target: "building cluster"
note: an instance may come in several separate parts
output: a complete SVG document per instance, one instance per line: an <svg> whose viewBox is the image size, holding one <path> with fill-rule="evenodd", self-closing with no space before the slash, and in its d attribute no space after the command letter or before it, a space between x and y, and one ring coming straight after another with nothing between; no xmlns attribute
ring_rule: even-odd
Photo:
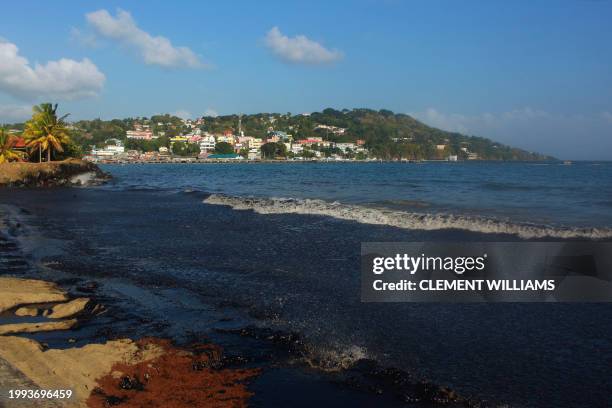
<svg viewBox="0 0 612 408"><path fill-rule="evenodd" d="M191 120L187 119L182 122L180 134L168 138L168 145L159 147L157 151L143 152L136 150L128 150L119 139L108 139L103 148L94 147L86 159L97 162L121 162L142 161L151 162L213 160L262 160L262 146L269 143L283 144L288 158L294 160L315 159L338 160L365 159L370 156L363 139L352 142L333 142L318 136L296 139L287 132L269 128L267 137L261 138L245 135L239 122L237 132L230 128L222 132L212 133L202 130L205 119ZM126 131L126 140L134 140L153 141L167 134L165 130L177 128L173 123L134 123L133 129ZM445 139L434 145L439 160L457 161L460 156L451 153L449 140ZM320 124L315 126L315 130L341 135L345 134L346 128ZM469 160L478 160L479 155L469 150L466 143L460 149L460 155ZM189 147L188 151L200 152L181 156L175 153L179 150L177 144L181 144L181 149ZM411 137L392 138L396 143L413 141ZM219 148L220 143L226 143L221 152Z"/></svg>
<svg viewBox="0 0 612 408"><path fill-rule="evenodd" d="M296 160L305 158L316 159L324 156L321 150L332 148L335 153L326 155L329 159L342 160L360 153L367 156L364 140L358 140L353 143L334 143L315 136L303 139L295 140L292 135L282 131L270 129L266 138L259 138L245 135L241 128L237 133L232 129L227 129L221 133L210 133L202 130L203 119L197 120L183 120L184 128L189 130L180 135L169 137L169 147L162 146L155 152L140 152L136 150L127 150L123 143L117 139L109 139L102 148L93 147L86 159L96 162L165 161L184 161L184 158L177 158L173 153L178 143L189 145L197 145L199 153L194 159L202 160L235 159L261 160L262 156L261 148L266 143L282 143L285 147L288 156ZM132 130L126 131L126 140L134 140L153 141L166 134L161 130L154 131L150 124L135 123ZM335 134L343 134L346 129L318 124L317 129L325 129ZM221 154L217 153L218 144L223 142L231 146L232 153L225 152ZM173 125L169 123L157 123L156 129L163 129Z"/></svg>
<svg viewBox="0 0 612 408"><path fill-rule="evenodd" d="M89 161L102 163L123 162L171 162L173 159L168 148L164 146L160 147L158 151L144 152L133 149L126 149L122 141L115 139L108 139L103 148L98 148L94 146L89 154L82 159Z"/></svg>

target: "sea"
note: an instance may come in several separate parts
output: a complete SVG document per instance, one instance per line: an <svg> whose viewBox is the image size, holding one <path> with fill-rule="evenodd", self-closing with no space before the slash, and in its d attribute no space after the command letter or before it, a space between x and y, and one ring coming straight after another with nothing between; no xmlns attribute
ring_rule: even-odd
<svg viewBox="0 0 612 408"><path fill-rule="evenodd" d="M477 162L424 162L419 164L393 163L313 163L285 165L277 164L179 166L175 165L141 166L105 166L117 179L106 188L114 190L145 189L177 191L203 191L220 197L208 199L210 203L225 199L227 204L257 207L259 203L245 200L268 199L262 206L294 201L294 212L322 211L311 207L347 205L360 214L353 216L364 222L371 222L363 212L381 209L402 211L398 217L410 218L407 214L431 214L432 229L437 228L436 215L441 225L445 217L452 216L458 223L463 217L473 222L477 220L506 223L509 231L496 231L513 233L512 225L529 224L546 228L591 228L602 231L600 239L608 236L612 221L612 162L577 162L571 165L557 163ZM284 212L282 208L261 211ZM553 229L541 234L555 234ZM482 232L489 232L486 226L482 226ZM479 225L471 229L478 232ZM462 229L466 225L455 225Z"/></svg>
<svg viewBox="0 0 612 408"><path fill-rule="evenodd" d="M184 342L195 336L209 336L230 349L248 351L252 346L246 339L226 334L247 327L297 335L304 349L296 360L267 371L255 385L254 406L343 406L345 388L324 393L326 399L315 401L316 389L299 380L285 386L292 390L279 400L269 386L293 377L277 374L288 367L307 377L317 372L334 376L365 360L406 371L412 376L448 386L460 394L491 402L495 406L524 407L612 407L612 304L603 303L361 303L360 298L360 248L362 242L445 241L515 241L612 240L612 162L539 163L501 162L343 163L255 163L102 165L114 179L104 186L68 189L0 191L0 207L35 262L67 279L73 277L98 282L110 297L130 299L118 306L148 317L139 327L116 325L119 332L145 328ZM352 399L351 406L372 406L372 400L359 396Z"/></svg>

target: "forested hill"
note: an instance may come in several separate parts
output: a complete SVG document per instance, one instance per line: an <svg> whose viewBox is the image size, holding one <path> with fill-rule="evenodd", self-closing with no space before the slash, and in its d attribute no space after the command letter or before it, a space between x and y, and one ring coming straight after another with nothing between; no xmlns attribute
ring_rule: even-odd
<svg viewBox="0 0 612 408"><path fill-rule="evenodd" d="M388 110L354 109L337 110L330 108L309 114L265 113L241 115L241 124L244 135L265 139L275 132L283 132L291 136L294 141L318 136L335 143L364 141L370 157L389 159L444 159L456 155L459 159L476 158L486 160L555 160L551 157L507 146L482 137L471 136L445 131L428 126L406 114L396 114ZM133 129L135 125L148 124L154 135L164 135L150 144L135 144L137 148L157 149L161 145L170 146L169 138L177 135L188 134L194 130L187 122L175 116L164 114L145 118L133 118L106 120L99 119L75 121L70 132L73 140L83 152L89 151L92 145L103 146L108 139L126 140L126 131ZM197 122L197 127L206 133L219 134L230 130L238 136L239 114L219 116L206 116ZM23 124L14 124L9 127L23 128ZM129 142L127 148L135 148Z"/></svg>
<svg viewBox="0 0 612 408"><path fill-rule="evenodd" d="M469 136L458 133L445 131L428 126L406 114L396 114L388 110L377 111L369 109L337 110L329 108L319 112L315 112L308 115L272 114L242 115L242 128L248 136L265 137L270 128L292 134L294 140L307 138L314 135L335 142L353 142L359 139L365 140L366 145L376 157L385 158L442 159L455 154L461 159L467 158L468 152L477 154L479 159L492 160L555 160L552 157L507 146L482 137ZM219 132L227 128L237 129L238 115L230 115L205 118L207 131ZM329 129L318 127L318 125L332 126L346 130L342 133L337 129ZM440 149L443 144L445 149Z"/></svg>

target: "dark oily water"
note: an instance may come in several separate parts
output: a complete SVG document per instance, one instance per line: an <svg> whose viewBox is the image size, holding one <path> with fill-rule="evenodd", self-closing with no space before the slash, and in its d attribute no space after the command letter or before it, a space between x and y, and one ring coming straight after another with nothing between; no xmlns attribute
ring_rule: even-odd
<svg viewBox="0 0 612 408"><path fill-rule="evenodd" d="M164 324L155 326L158 334L181 338L190 327L217 337L215 328L233 329L250 325L302 335L308 364L322 371L340 371L366 357L448 386L463 395L472 395L517 406L605 406L610 402L612 350L612 307L608 304L366 304L360 303L359 268L360 243L366 241L489 240L519 240L518 235L488 234L458 230L414 230L351 221L320 215L237 211L228 206L206 204L207 195L151 188L158 181L150 180L148 192L118 188L125 180L123 175L115 186L89 189L0 192L1 202L26 209L29 214L23 221L37 228L45 238L63 242L61 253L47 253L44 261L55 262L55 268L108 283L109 288L137 300L154 315L166 315ZM282 171L292 166L262 167L245 165L237 166L143 166L143 172L162 172L148 177L167 178L163 171L180 172L207 171ZM247 339L233 340L229 349L249 348ZM218 326L218 316L230 316L231 322ZM139 294L140 288L153 288L157 295ZM265 407L265 392L256 398Z"/></svg>

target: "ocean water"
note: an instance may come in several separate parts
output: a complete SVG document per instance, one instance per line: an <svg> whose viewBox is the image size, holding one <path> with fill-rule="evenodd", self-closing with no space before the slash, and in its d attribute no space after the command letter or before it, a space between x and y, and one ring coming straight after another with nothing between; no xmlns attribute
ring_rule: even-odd
<svg viewBox="0 0 612 408"><path fill-rule="evenodd" d="M611 406L612 304L476 304L360 303L360 242L373 241L462 241L544 239L611 239L612 164L578 163L570 166L515 163L337 164L275 164L117 165L104 166L115 178L110 184L96 188L0 191L0 202L15 208L26 230L36 231L38 241L59 243L41 259L59 270L117 289L116 280L143 288L157 296L139 296L140 307L150 311L150 321L163 320L157 335L178 336L187 328L214 336L215 323L210 310L223 315L239 316L233 322L300 333L308 351L305 363L324 370L340 370L365 357L453 388L459 393L515 407L600 407ZM266 406L265 393L258 395L261 406Z"/></svg>
<svg viewBox="0 0 612 408"><path fill-rule="evenodd" d="M265 213L294 213L317 214L409 229L424 229L455 228L483 232L515 234L523 238L585 238L604 239L612 237L612 162L580 162L570 165L556 163L474 162L449 163L441 162L429 162L421 164L377 163L233 164L104 166L116 179L107 189L148 189L174 191L199 191L213 194L206 200L210 204L229 205L237 209L250 209Z"/></svg>

